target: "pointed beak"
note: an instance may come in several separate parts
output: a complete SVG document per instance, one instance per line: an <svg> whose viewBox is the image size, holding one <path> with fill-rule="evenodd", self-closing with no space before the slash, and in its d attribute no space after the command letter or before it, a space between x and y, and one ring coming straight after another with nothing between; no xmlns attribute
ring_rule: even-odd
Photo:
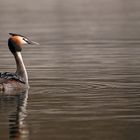
<svg viewBox="0 0 140 140"><path fill-rule="evenodd" d="M28 44L34 45L38 45L40 44L34 41L28 41Z"/></svg>

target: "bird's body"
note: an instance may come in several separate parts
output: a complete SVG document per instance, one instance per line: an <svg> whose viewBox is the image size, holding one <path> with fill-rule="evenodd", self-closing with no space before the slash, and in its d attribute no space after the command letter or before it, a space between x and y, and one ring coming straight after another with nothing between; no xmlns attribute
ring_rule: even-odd
<svg viewBox="0 0 140 140"><path fill-rule="evenodd" d="M16 71L15 73L5 72L1 72L0 75L0 91L5 91L21 89L25 89L29 88L28 79L27 71L26 70L22 57L21 53L22 47L21 45L24 44L38 44L38 43L31 41L25 37L21 35L17 34L10 33L11 36L8 41L8 45L10 50L14 56L15 57L16 65L17 66Z"/></svg>

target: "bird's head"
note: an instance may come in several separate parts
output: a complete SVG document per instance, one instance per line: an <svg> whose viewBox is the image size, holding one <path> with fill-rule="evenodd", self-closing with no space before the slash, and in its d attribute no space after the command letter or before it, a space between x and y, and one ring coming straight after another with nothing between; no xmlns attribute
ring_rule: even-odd
<svg viewBox="0 0 140 140"><path fill-rule="evenodd" d="M37 45L38 45L38 43L30 40L24 36L18 34L12 33L8 33L12 36L8 39L8 44L9 48L12 53L19 52L21 52L22 48L22 45L26 44Z"/></svg>

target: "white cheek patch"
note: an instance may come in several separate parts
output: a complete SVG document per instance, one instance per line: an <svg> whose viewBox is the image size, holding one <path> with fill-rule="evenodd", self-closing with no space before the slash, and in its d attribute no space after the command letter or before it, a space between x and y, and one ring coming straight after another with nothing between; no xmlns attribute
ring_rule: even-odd
<svg viewBox="0 0 140 140"><path fill-rule="evenodd" d="M18 39L21 44L28 44L23 38L23 37L18 36Z"/></svg>

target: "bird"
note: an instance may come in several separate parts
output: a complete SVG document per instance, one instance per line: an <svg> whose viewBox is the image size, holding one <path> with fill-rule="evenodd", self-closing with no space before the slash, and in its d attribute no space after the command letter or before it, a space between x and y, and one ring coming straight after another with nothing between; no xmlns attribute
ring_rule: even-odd
<svg viewBox="0 0 140 140"><path fill-rule="evenodd" d="M15 59L16 65L16 71L14 73L8 72L0 72L0 91L6 91L24 89L28 89L29 87L28 76L26 68L24 64L23 59L21 53L22 49L25 44L35 45L39 45L39 43L32 41L26 37L22 35L14 33L9 33L10 37L8 40L8 45L9 49L13 55Z"/></svg>

